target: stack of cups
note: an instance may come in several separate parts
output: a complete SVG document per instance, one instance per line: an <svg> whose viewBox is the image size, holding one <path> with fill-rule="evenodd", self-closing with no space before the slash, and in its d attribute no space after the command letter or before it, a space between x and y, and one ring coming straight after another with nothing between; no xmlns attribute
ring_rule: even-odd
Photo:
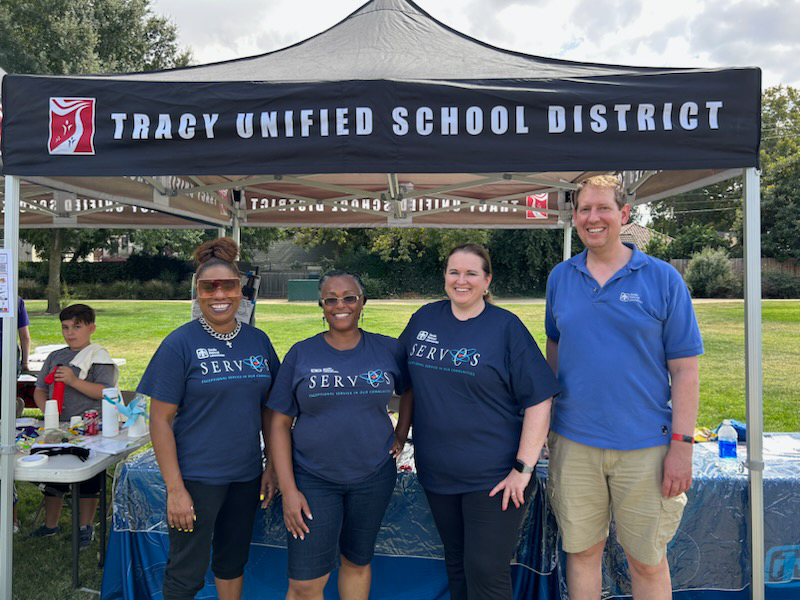
<svg viewBox="0 0 800 600"><path fill-rule="evenodd" d="M59 427L59 420L58 401L54 399L46 401L44 415L44 426L45 430L56 429Z"/></svg>
<svg viewBox="0 0 800 600"><path fill-rule="evenodd" d="M102 413L102 433L104 437L113 437L119 435L119 412L117 408L117 403L122 402L120 390L116 388L103 388Z"/></svg>

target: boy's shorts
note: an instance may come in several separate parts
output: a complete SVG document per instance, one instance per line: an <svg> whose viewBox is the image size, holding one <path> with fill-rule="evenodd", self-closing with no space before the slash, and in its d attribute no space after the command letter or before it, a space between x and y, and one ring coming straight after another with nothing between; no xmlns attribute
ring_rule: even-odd
<svg viewBox="0 0 800 600"><path fill-rule="evenodd" d="M667 545L677 531L687 499L685 493L668 499L661 495L663 460L670 446L665 445L635 450L623 451L591 447L575 442L551 432L549 438L550 459L549 464L548 494L560 529L564 552L574 553L583 551L608 537L610 519L613 512L618 541L629 556L644 564L657 565L664 559Z"/></svg>

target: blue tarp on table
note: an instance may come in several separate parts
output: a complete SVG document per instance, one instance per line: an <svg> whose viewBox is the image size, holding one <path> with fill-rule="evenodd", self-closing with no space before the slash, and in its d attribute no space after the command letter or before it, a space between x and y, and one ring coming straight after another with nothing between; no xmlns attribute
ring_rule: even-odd
<svg viewBox="0 0 800 600"><path fill-rule="evenodd" d="M745 474L725 475L716 467L716 444L696 445L693 484L682 523L668 550L676 599L683 600L746 600L749 596L749 557L747 537L748 498ZM117 469L114 491L114 517L103 581L103 599L159 598L167 552L165 487L151 450L133 457ZM448 598L441 545L422 490L414 473L401 472L377 542L371 598L381 599L428 600ZM765 455L767 466L764 474L766 574L768 600L786 600L800 596L800 434L765 434ZM545 492L546 468L539 468L528 513L521 529L512 573L516 599L568 600L564 582L564 556L559 547L558 531ZM283 597L287 586L285 534L279 501L260 512L253 533L250 559L245 576L245 599ZM603 598L622 597L630 594L624 554L614 539L613 527L604 560ZM213 577L208 573L206 586L197 598L216 598ZM326 588L326 598L337 598L335 575Z"/></svg>

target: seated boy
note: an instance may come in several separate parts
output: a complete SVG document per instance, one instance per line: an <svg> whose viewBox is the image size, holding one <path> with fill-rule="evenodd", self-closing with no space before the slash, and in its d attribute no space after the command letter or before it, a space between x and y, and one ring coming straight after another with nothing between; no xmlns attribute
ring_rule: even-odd
<svg viewBox="0 0 800 600"><path fill-rule="evenodd" d="M60 365L55 374L55 380L65 383L63 406L59 421L69 421L72 416L82 416L87 409L100 410L103 389L116 386L118 369L102 346L91 343L91 336L95 330L95 311L85 304L75 304L61 311L60 315L62 334L69 347L53 351L44 362L36 383L34 399L38 407L44 410L46 401L52 397L52 387L43 381L56 365ZM100 474L80 484L80 548L87 547L93 538L93 522L98 503L98 494L104 473ZM59 523L63 496L69 485L44 483L45 507L45 523L32 533L30 537L51 537L60 531Z"/></svg>

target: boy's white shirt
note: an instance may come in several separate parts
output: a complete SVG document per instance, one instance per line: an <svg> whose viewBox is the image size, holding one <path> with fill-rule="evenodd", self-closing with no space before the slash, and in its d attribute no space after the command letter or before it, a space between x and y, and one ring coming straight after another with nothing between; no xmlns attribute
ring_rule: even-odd
<svg viewBox="0 0 800 600"><path fill-rule="evenodd" d="M114 366L114 381L113 385L116 386L119 379L119 368L113 360L107 350L101 345L97 343L92 343L84 348L68 363L79 368L79 378L85 380L89 370L93 364L109 364Z"/></svg>

